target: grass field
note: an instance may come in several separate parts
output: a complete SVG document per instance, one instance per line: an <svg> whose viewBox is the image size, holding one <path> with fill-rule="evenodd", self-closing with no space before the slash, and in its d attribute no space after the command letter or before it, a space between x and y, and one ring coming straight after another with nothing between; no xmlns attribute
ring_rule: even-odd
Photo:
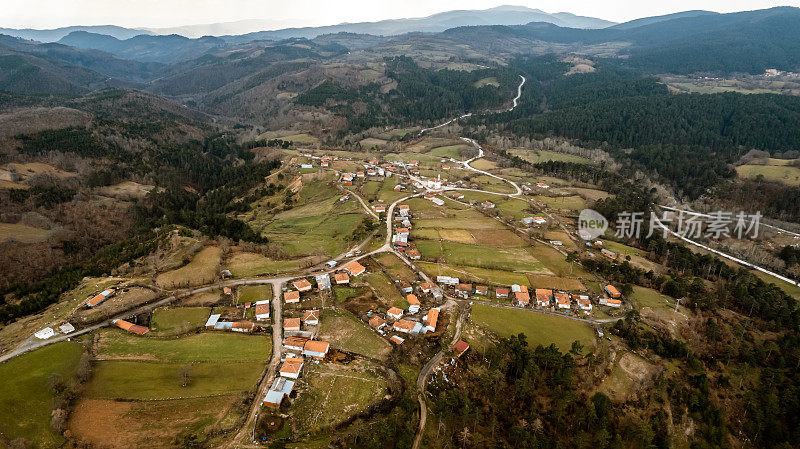
<svg viewBox="0 0 800 449"><path fill-rule="evenodd" d="M435 246L425 247L423 253L423 246L418 244L421 253L428 257L435 257L443 255L448 263L456 265L461 265L492 269L497 269L509 271L528 271L532 272L543 271L543 265L525 248L494 248L485 246L464 244L446 241L442 241L438 252Z"/></svg>
<svg viewBox="0 0 800 449"><path fill-rule="evenodd" d="M790 185L800 185L800 168L791 166L781 165L748 165L736 166L737 174L743 178L755 178L761 175L767 180L781 182Z"/></svg>
<svg viewBox="0 0 800 449"><path fill-rule="evenodd" d="M170 288L183 287L208 283L214 281L218 275L222 252L220 248L216 247L208 247L203 249L193 257L190 263L180 268L158 275L156 282L160 287Z"/></svg>
<svg viewBox="0 0 800 449"><path fill-rule="evenodd" d="M96 345L97 359L121 359L184 363L199 362L207 362L246 361L255 362L268 360L271 355L271 339L267 336L245 335L235 333L215 332L207 332L191 335L178 339L159 339L136 336L117 329L109 329L99 333Z"/></svg>
<svg viewBox="0 0 800 449"><path fill-rule="evenodd" d="M151 330L160 336L173 335L179 335L198 328L204 325L210 314L211 309L207 307L163 307L155 310L152 315L150 325Z"/></svg>
<svg viewBox="0 0 800 449"><path fill-rule="evenodd" d="M541 345L547 346L553 343L563 352L569 351L573 341L577 340L587 348L594 346L594 335L592 329L584 323L552 315L531 311L510 309L479 304L473 304L470 319L475 324L486 328L501 336L505 337L522 333L526 335L531 346Z"/></svg>
<svg viewBox="0 0 800 449"><path fill-rule="evenodd" d="M800 300L800 287L778 279L766 274L759 271L752 271L753 273L760 278L766 282L774 284L777 286L789 295L799 300Z"/></svg>
<svg viewBox="0 0 800 449"><path fill-rule="evenodd" d="M608 240L604 240L603 244L605 248L618 254L624 257L624 256L629 255L629 256L646 257L647 253L643 250L616 242Z"/></svg>
<svg viewBox="0 0 800 449"><path fill-rule="evenodd" d="M675 306L676 300L666 296L652 289L638 286L633 286L633 292L630 296L631 299L635 301L640 308L645 307L649 307L653 309L666 309L673 310Z"/></svg>
<svg viewBox="0 0 800 449"><path fill-rule="evenodd" d="M333 292L338 302L343 301L347 299L359 296L364 293L365 293L366 289L359 287L352 287L344 285L333 285Z"/></svg>
<svg viewBox="0 0 800 449"><path fill-rule="evenodd" d="M369 137L371 138L366 138L360 141L361 148L366 148L381 147L385 146L388 142L386 140L375 138Z"/></svg>
<svg viewBox="0 0 800 449"><path fill-rule="evenodd" d="M586 202L582 197L577 195L571 196L552 197L540 195L533 197L538 202L545 203L549 208L579 211L586 208Z"/></svg>
<svg viewBox="0 0 800 449"><path fill-rule="evenodd" d="M384 360L392 350L391 344L374 332L371 328L349 312L335 309L325 310L321 317L321 324L318 339L329 342L333 348L349 352L357 353L372 358Z"/></svg>
<svg viewBox="0 0 800 449"><path fill-rule="evenodd" d="M549 246L538 244L527 249L544 265L544 267L557 276L588 276L589 274L583 269L581 265L577 263L573 263L571 273L570 270L570 263L566 262L566 256L555 249Z"/></svg>
<svg viewBox="0 0 800 449"><path fill-rule="evenodd" d="M449 217L445 218L427 219L416 219L412 221L416 229L423 228L450 229L463 229L467 223L470 229L501 229L502 225L495 220L484 215L474 210L468 209L462 210L454 210Z"/></svg>
<svg viewBox="0 0 800 449"><path fill-rule="evenodd" d="M324 428L343 421L354 414L364 410L384 396L386 387L386 380L377 373L377 368L368 362L354 362L347 365L327 364L311 365L302 380L309 388L293 402L292 415L299 423L299 428L308 433L314 433Z"/></svg>
<svg viewBox="0 0 800 449"><path fill-rule="evenodd" d="M485 171L489 171L497 168L497 163L481 158L470 163L470 166L476 169Z"/></svg>
<svg viewBox="0 0 800 449"><path fill-rule="evenodd" d="M412 269L407 266L404 262L395 255L391 253L383 253L373 257L386 269L386 271L393 280L398 279L410 282L417 278Z"/></svg>
<svg viewBox="0 0 800 449"><path fill-rule="evenodd" d="M0 242L9 241L15 241L23 243L34 243L46 240L53 232L50 230L43 229L30 226L19 223L14 224L10 223L0 223Z"/></svg>
<svg viewBox="0 0 800 449"><path fill-rule="evenodd" d="M0 365L0 410L0 433L10 440L24 438L35 448L51 448L60 447L64 442L64 438L50 428L52 404L54 394L48 386L48 381L51 375L58 375L65 383L74 377L77 365L83 351L82 346L74 342L59 342L14 358Z"/></svg>
<svg viewBox="0 0 800 449"><path fill-rule="evenodd" d="M239 303L254 302L264 300L269 300L273 299L273 289L271 284L266 284L262 285L255 285L243 286L239 288Z"/></svg>
<svg viewBox="0 0 800 449"><path fill-rule="evenodd" d="M374 272L363 275L362 276L367 283L374 289L378 296L384 300L387 304L391 304L398 300L403 300L404 298L391 280L382 272Z"/></svg>
<svg viewBox="0 0 800 449"><path fill-rule="evenodd" d="M586 288L580 280L576 279L552 276L530 274L528 277L530 284L533 288L543 288L570 291L585 291Z"/></svg>
<svg viewBox="0 0 800 449"><path fill-rule="evenodd" d="M487 283L502 286L508 286L515 284L526 285L528 280L525 274L493 269L492 270L474 267L452 265L423 262L417 262L417 265L426 273L430 276L449 276L456 277L467 282Z"/></svg>
<svg viewBox="0 0 800 449"><path fill-rule="evenodd" d="M233 255L224 266L231 271L234 278L245 278L268 274L276 274L296 270L305 265L314 261L308 258L291 260L273 260L262 255L253 253L240 252Z"/></svg>
<svg viewBox="0 0 800 449"><path fill-rule="evenodd" d="M465 150L472 147L471 145L459 144L454 145L450 145L438 147L431 149L428 154L442 158L460 159L460 150Z"/></svg>
<svg viewBox="0 0 800 449"><path fill-rule="evenodd" d="M441 239L455 242L471 244L475 244L476 242L472 235L469 231L462 229L443 229L439 231L439 233Z"/></svg>

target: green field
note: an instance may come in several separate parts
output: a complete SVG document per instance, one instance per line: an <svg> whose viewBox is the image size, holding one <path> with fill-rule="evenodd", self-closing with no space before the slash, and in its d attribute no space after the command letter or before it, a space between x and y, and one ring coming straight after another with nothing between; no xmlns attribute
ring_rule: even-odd
<svg viewBox="0 0 800 449"><path fill-rule="evenodd" d="M96 362L92 378L86 389L86 396L92 398L142 400L177 399L239 393L247 391L255 386L264 368L264 363L242 362L231 361L223 362L189 363L171 363L119 360ZM187 367L190 371L188 385L183 387L180 372Z"/></svg>
<svg viewBox="0 0 800 449"><path fill-rule="evenodd" d="M363 280L365 281L374 289L378 296L390 304L398 300L403 300L404 297L401 293L394 285L393 281L388 278L384 273L380 272L367 273L369 274L362 275Z"/></svg>
<svg viewBox="0 0 800 449"><path fill-rule="evenodd" d="M543 265L525 248L496 248L478 245L473 245L447 241L418 241L417 246L423 256L433 258L444 256L447 262L451 264L510 271L530 271L535 272L543 270Z"/></svg>
<svg viewBox="0 0 800 449"><path fill-rule="evenodd" d="M217 332L213 331L190 335L179 339L159 339L136 336L117 329L110 329L100 332L96 346L98 358L145 360L154 360L162 362L188 363L193 362L256 361L264 361L270 358L272 349L271 340L268 336L244 335L235 333Z"/></svg>
<svg viewBox="0 0 800 449"><path fill-rule="evenodd" d="M570 264L566 260L566 256L555 249L549 246L538 244L527 249L544 265L544 267L557 276L590 276L579 263L572 263L572 271L570 274Z"/></svg>
<svg viewBox="0 0 800 449"><path fill-rule="evenodd" d="M563 352L569 351L573 341L577 340L587 348L594 346L594 334L592 329L587 325L578 321L533 311L510 309L485 305L476 303L472 306L470 321L477 325L488 329L499 335L505 337L522 333L526 335L531 346L541 345L547 346L553 343Z"/></svg>
<svg viewBox="0 0 800 449"><path fill-rule="evenodd" d="M781 182L790 185L800 185L800 168L792 166L780 165L743 165L735 167L738 175L743 178L755 178L761 175L767 180Z"/></svg>
<svg viewBox="0 0 800 449"><path fill-rule="evenodd" d="M579 211L586 208L586 202L582 197L577 195L571 196L553 197L538 195L533 198L538 202L545 203L549 208Z"/></svg>
<svg viewBox="0 0 800 449"><path fill-rule="evenodd" d="M273 297L273 288L271 284L266 284L262 285L252 285L244 286L239 288L239 303L254 302L264 300L271 300Z"/></svg>
<svg viewBox="0 0 800 449"><path fill-rule="evenodd" d="M630 296L631 299L635 301L640 308L647 307L651 308L655 310L664 309L674 310L676 300L660 293L652 289L638 286L633 286L633 292Z"/></svg>
<svg viewBox="0 0 800 449"><path fill-rule="evenodd" d="M374 256L373 256L378 263L384 268L390 277L394 280L396 279L411 282L416 278L416 273L398 257L391 253L384 253Z"/></svg>
<svg viewBox="0 0 800 449"><path fill-rule="evenodd" d="M303 264L312 262L308 259L282 260L274 260L258 254L252 253L236 253L226 262L225 267L230 270L234 278L246 278L269 274L278 274L299 269Z"/></svg>
<svg viewBox="0 0 800 449"><path fill-rule="evenodd" d="M392 348L390 343L381 337L367 325L349 312L335 309L325 310L321 317L321 324L318 339L329 342L333 348L341 350L360 354L369 357L382 360L386 358Z"/></svg>
<svg viewBox="0 0 800 449"><path fill-rule="evenodd" d="M350 298L356 297L361 295L367 291L363 288L359 288L342 285L339 286L335 285L333 287L333 292L336 298L337 302L340 302Z"/></svg>
<svg viewBox="0 0 800 449"><path fill-rule="evenodd" d="M450 145L433 148L428 154L442 158L448 158L459 159L460 157L459 150L467 149L472 147L470 145L460 144Z"/></svg>
<svg viewBox="0 0 800 449"><path fill-rule="evenodd" d="M150 327L152 331L160 336L169 335L178 335L195 329L204 325L210 314L211 309L207 307L163 307L155 310L152 315L151 320Z"/></svg>
<svg viewBox="0 0 800 449"><path fill-rule="evenodd" d="M646 257L648 253L640 249L609 240L604 240L603 244L605 248L622 256L626 256L627 255L631 256Z"/></svg>
<svg viewBox="0 0 800 449"><path fill-rule="evenodd" d="M528 285L528 279L524 273L517 273L508 271L493 269L488 269L473 267L441 264L425 262L417 262L417 265L426 273L430 276L448 276L457 277L465 282L475 283L479 283L483 282L500 286L509 286L513 284Z"/></svg>
<svg viewBox="0 0 800 449"><path fill-rule="evenodd" d="M75 376L76 368L84 348L76 342L59 342L12 359L0 365L0 433L11 441L21 437L37 448L51 448L60 447L64 442L64 438L50 427L51 412L54 393L48 385L51 375L56 375L66 383Z"/></svg>

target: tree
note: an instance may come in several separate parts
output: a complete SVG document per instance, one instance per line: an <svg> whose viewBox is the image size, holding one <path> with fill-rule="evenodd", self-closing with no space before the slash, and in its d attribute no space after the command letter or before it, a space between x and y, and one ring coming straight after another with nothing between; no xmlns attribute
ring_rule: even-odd
<svg viewBox="0 0 800 449"><path fill-rule="evenodd" d="M573 341L571 346L570 353L576 356L579 356L582 352L584 348L582 344L577 340Z"/></svg>
<svg viewBox="0 0 800 449"><path fill-rule="evenodd" d="M572 273L573 267L573 263L577 261L578 257L577 252L570 252L566 257L566 261L570 263L570 276Z"/></svg>
<svg viewBox="0 0 800 449"><path fill-rule="evenodd" d="M179 378L182 386L184 387L188 386L191 381L191 365L184 365L179 371Z"/></svg>

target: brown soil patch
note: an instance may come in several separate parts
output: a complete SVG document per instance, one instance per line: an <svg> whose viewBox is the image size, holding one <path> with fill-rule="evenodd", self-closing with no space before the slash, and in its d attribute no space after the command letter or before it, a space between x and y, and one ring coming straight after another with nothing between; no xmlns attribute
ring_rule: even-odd
<svg viewBox="0 0 800 449"><path fill-rule="evenodd" d="M371 290L365 293L365 294L348 300L343 304L344 308L359 317L372 310L375 310L381 307L381 305Z"/></svg>
<svg viewBox="0 0 800 449"><path fill-rule="evenodd" d="M479 245L484 245L496 247L519 247L526 246L526 243L512 231L504 229L471 229L472 234Z"/></svg>
<svg viewBox="0 0 800 449"><path fill-rule="evenodd" d="M534 288L544 288L569 291L584 291L587 289L580 280L576 279L552 276L528 274L528 278Z"/></svg>
<svg viewBox="0 0 800 449"><path fill-rule="evenodd" d="M222 301L222 292L219 290L213 290L211 291L203 292L188 296L180 300L176 305L185 306L212 306ZM226 297L227 300L230 301L230 297Z"/></svg>

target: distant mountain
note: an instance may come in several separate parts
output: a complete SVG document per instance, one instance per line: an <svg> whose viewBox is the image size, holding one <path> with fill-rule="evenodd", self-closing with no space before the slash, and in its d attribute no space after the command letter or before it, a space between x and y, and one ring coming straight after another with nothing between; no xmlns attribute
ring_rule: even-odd
<svg viewBox="0 0 800 449"><path fill-rule="evenodd" d="M121 58L144 62L152 62L167 63L183 61L199 57L213 49L226 45L225 41L219 38L208 36L196 39L192 39L177 35L160 36L146 35L140 35L122 40L110 36L82 31L75 31L59 40L58 43L79 48L99 50L113 54Z"/></svg>
<svg viewBox="0 0 800 449"><path fill-rule="evenodd" d="M73 26L46 30L26 29L0 28L0 34L47 43L48 42L55 42L73 32L82 31L112 36L118 39L128 39L135 36L143 34L154 34L150 31L142 29L133 29L110 25L102 26Z"/></svg>
<svg viewBox="0 0 800 449"><path fill-rule="evenodd" d="M623 30L670 20L691 17L696 17L710 15L719 15L719 13L709 11L697 10L690 10L692 11L687 11L664 15L659 16L655 16L637 19L614 25L608 28Z"/></svg>
<svg viewBox="0 0 800 449"><path fill-rule="evenodd" d="M461 26L496 25L519 25L531 22L545 22L572 28L604 28L615 24L614 22L588 17L578 16L568 13L549 14L537 9L532 9L520 6L500 6L484 10L460 10L444 12L421 18L396 19L373 22L349 23L328 26L296 28L289 28L271 31L263 31L235 36L224 36L225 40L238 43L261 39L278 40L295 37L299 37L311 39L321 35L341 32L382 36L389 36L415 32L434 33Z"/></svg>

